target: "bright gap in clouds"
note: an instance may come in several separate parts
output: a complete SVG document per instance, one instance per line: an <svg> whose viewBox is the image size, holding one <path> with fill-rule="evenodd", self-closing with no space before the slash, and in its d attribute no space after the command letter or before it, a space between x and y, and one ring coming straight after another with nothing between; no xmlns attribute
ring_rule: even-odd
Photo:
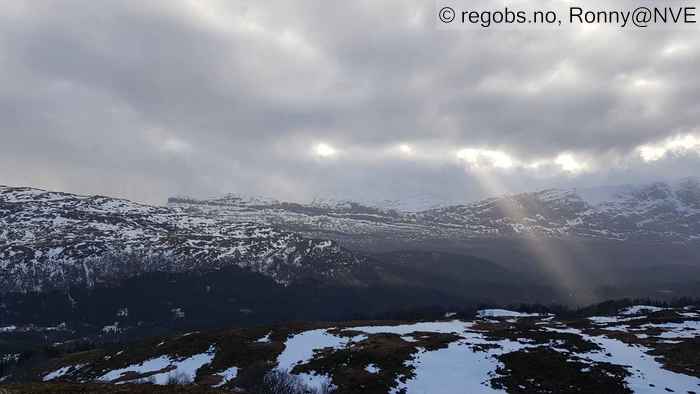
<svg viewBox="0 0 700 394"><path fill-rule="evenodd" d="M469 165L477 168L485 166L489 166L506 169L514 166L515 162L509 155L502 151L470 148L466 148L457 152L457 157L462 160L466 161Z"/></svg>
<svg viewBox="0 0 700 394"><path fill-rule="evenodd" d="M656 161L662 159L665 155L667 151L664 147L648 146L644 145L638 148L639 153L643 160L647 162Z"/></svg>
<svg viewBox="0 0 700 394"><path fill-rule="evenodd" d="M186 142L175 138L171 138L164 141L161 146L161 150L166 152L175 153L185 153L191 151L191 146Z"/></svg>
<svg viewBox="0 0 700 394"><path fill-rule="evenodd" d="M572 153L562 153L551 159L540 159L529 163L521 161L502 151L485 149L471 148L466 148L458 151L457 154L458 159L465 161L470 167L477 168L486 168L509 169L519 167L534 170L540 169L546 165L554 165L564 172L573 173L578 173L588 169L588 164L577 159Z"/></svg>
<svg viewBox="0 0 700 394"><path fill-rule="evenodd" d="M399 144L399 151L404 154L411 154L414 152L413 148L409 145L405 144L401 144L400 146Z"/></svg>
<svg viewBox="0 0 700 394"><path fill-rule="evenodd" d="M642 159L646 162L651 162L659 160L665 157L668 153L681 154L687 153L693 150L700 152L700 138L690 134L672 137L660 143L643 145L637 148L637 150Z"/></svg>
<svg viewBox="0 0 700 394"><path fill-rule="evenodd" d="M450 155L445 155L451 149L443 144L442 149L430 144L419 149L413 144L400 143L387 150L383 148L358 148L352 150L357 154L350 157L355 160L373 160L382 157L388 159L399 157L410 157L420 161L441 161L448 162L456 157L458 161L466 164L469 168L482 170L495 169L501 170L522 169L539 172L545 174L567 173L571 175L590 172L597 168L606 168L606 162L589 158L583 158L577 153L565 151L546 157L537 157L526 160L501 150L484 148L465 147L454 152ZM672 137L660 142L639 146L629 153L621 154L620 158L629 158L631 154L646 162L652 162L663 159L670 154L687 154L695 151L700 154L700 139L691 133ZM331 158L339 155L340 151L330 144L322 142L312 146L312 154L320 158Z"/></svg>
<svg viewBox="0 0 700 394"><path fill-rule="evenodd" d="M554 161L562 170L571 173L577 173L583 171L587 168L587 164L577 160L572 154L568 153L563 153L558 155Z"/></svg>
<svg viewBox="0 0 700 394"><path fill-rule="evenodd" d="M322 157L331 157L337 154L337 150L333 147L325 143L320 143L314 146L314 152L317 156Z"/></svg>

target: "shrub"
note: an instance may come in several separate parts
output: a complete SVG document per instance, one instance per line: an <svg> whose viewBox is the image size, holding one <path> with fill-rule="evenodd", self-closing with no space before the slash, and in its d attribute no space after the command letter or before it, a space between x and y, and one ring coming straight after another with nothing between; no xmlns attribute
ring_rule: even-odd
<svg viewBox="0 0 700 394"><path fill-rule="evenodd" d="M191 383L191 379L190 378L187 374L180 372L171 372L173 373L169 373L166 382L167 385L182 385Z"/></svg>
<svg viewBox="0 0 700 394"><path fill-rule="evenodd" d="M301 378L286 371L274 369L263 372L261 368L256 368L256 372L245 377L243 381L238 382L240 386L250 392L258 394L329 394L333 392L333 387L329 384L325 384L319 389L311 388L304 384Z"/></svg>

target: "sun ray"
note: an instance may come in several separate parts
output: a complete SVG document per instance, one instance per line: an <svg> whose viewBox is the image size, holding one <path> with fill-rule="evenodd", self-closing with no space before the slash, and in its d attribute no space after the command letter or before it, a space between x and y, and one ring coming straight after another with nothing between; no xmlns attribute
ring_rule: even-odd
<svg viewBox="0 0 700 394"><path fill-rule="evenodd" d="M585 304L593 299L594 291L588 282L582 278L575 268L575 262L565 248L565 243L553 240L549 240L537 234L520 234L521 238L530 256L535 259L535 262L559 288L563 292L576 304ZM498 196L511 194L507 187L488 171L477 169L470 171L482 188L490 195ZM527 207L513 200L505 199L498 207L509 217L516 221L527 217L536 216L528 211Z"/></svg>

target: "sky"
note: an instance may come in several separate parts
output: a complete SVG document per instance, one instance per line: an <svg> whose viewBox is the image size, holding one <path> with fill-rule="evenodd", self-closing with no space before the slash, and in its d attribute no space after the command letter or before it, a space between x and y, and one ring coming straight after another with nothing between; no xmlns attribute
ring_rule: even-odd
<svg viewBox="0 0 700 394"><path fill-rule="evenodd" d="M686 29L656 28L622 30L597 26L570 26L565 28L445 29L439 25L434 1L230 1L226 0L52 1L0 2L0 184L29 186L77 193L111 195L159 205L172 195L213 196L230 192L298 200L325 197L371 200L422 197L465 202L494 194L557 187L583 187L673 179L700 173L700 33Z"/></svg>

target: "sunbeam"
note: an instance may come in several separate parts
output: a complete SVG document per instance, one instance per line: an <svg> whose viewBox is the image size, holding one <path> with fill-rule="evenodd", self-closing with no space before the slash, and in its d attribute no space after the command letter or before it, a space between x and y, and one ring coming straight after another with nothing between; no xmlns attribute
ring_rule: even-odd
<svg viewBox="0 0 700 394"><path fill-rule="evenodd" d="M574 259L572 259L570 251L565 249L565 243L549 240L544 236L528 232L518 234L518 238L522 239L529 255L541 270L550 278L552 283L558 284L562 292L576 304L585 304L594 298L594 291L590 284L576 268ZM470 174L474 176L478 183L489 195L498 196L509 196L499 200L498 208L503 211L504 215L515 222L522 223L525 218L535 217L536 213L528 211L528 207L515 197L493 172L477 168L470 170Z"/></svg>

